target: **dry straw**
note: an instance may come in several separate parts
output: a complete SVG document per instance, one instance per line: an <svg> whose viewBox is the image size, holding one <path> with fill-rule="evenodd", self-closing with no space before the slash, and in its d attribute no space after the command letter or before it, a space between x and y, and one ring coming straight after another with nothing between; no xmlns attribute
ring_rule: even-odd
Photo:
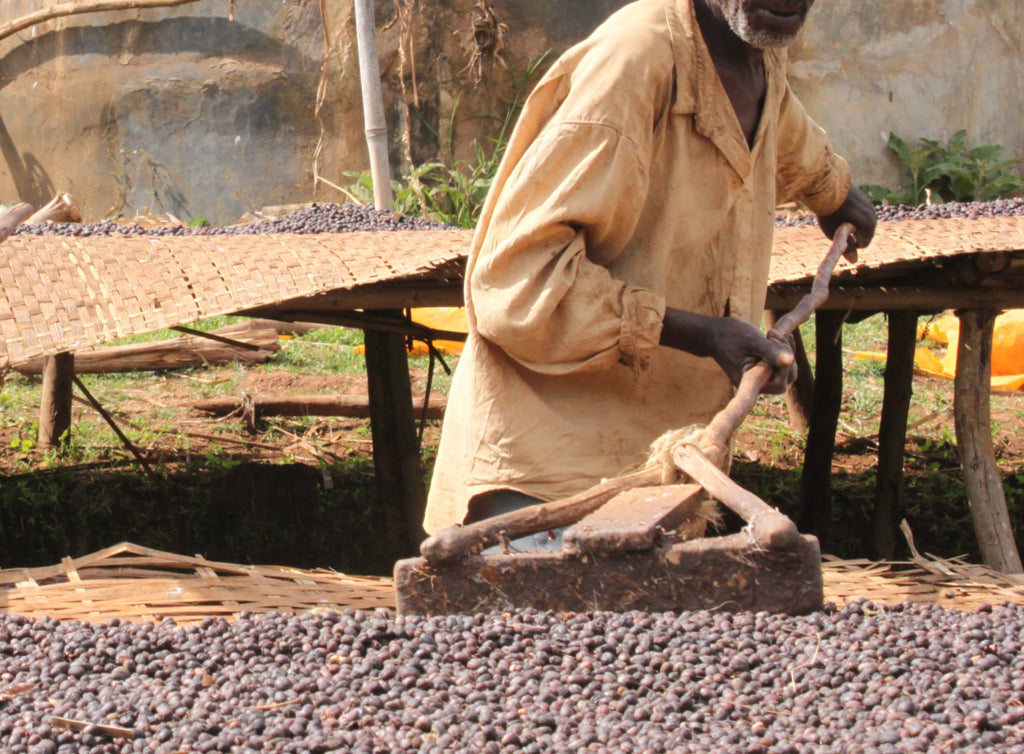
<svg viewBox="0 0 1024 754"><path fill-rule="evenodd" d="M368 610L396 608L392 580L384 578L351 576L324 569L308 570L276 566L245 566L164 552L129 543L123 543L79 558L66 558L54 566L0 570L0 613L94 622L115 618L131 621L153 621L168 617L182 625L195 624L209 617L235 618L242 610L257 614L272 611L295 613L323 610ZM986 567L965 562L963 558L945 559L917 555L909 562L887 563L826 557L823 566L825 599L841 606L862 598L880 605L923 603L964 610L1006 601L1024 605L1024 586Z"/></svg>

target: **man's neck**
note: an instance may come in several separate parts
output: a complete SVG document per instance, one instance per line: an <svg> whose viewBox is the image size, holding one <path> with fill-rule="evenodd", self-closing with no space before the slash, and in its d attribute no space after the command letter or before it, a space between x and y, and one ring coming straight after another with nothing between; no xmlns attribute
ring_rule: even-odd
<svg viewBox="0 0 1024 754"><path fill-rule="evenodd" d="M707 0L693 0L699 26L716 70L734 111L748 147L753 147L766 90L766 85L763 50L755 47L739 37L720 14L717 4L709 4Z"/></svg>
<svg viewBox="0 0 1024 754"><path fill-rule="evenodd" d="M735 34L716 5L710 4L705 0L693 0L697 19L704 41L714 62L719 69L725 66L734 69L748 68L752 73L762 71L764 53L762 49L753 46Z"/></svg>

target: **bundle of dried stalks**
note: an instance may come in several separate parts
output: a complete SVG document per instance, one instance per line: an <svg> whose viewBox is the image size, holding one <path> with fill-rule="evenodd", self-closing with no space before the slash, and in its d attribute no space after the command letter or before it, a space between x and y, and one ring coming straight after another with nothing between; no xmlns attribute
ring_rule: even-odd
<svg viewBox="0 0 1024 754"><path fill-rule="evenodd" d="M60 564L47 567L0 570L0 612L27 616L100 622L115 618L126 620L158 620L158 616L169 617L182 625L195 624L210 616L234 618L241 612L262 613L273 611L300 613L315 609L361 609L394 608L393 588L389 579L370 577L354 577L324 569L308 570L275 566L245 566L168 553L126 542L79 558L64 558Z"/></svg>
<svg viewBox="0 0 1024 754"><path fill-rule="evenodd" d="M71 195L67 193L57 193L48 203L38 210L27 219L26 223L31 225L45 222L66 223L81 223L83 219L80 209Z"/></svg>
<svg viewBox="0 0 1024 754"><path fill-rule="evenodd" d="M243 611L259 613L271 611L302 613L313 610L395 608L395 593L390 578L351 576L324 569L307 570L277 566L245 566L168 553L125 542L76 559L66 558L54 566L0 570L0 613L100 622L116 617L123 620L150 621L169 616L182 625L195 624L210 616L231 619ZM878 562L825 557L823 565L825 599L841 606L862 598L881 606L911 603L936 604L946 608L973 610L983 604L1024 603L1024 586L1008 576L958 558L948 559L919 555L907 562Z"/></svg>

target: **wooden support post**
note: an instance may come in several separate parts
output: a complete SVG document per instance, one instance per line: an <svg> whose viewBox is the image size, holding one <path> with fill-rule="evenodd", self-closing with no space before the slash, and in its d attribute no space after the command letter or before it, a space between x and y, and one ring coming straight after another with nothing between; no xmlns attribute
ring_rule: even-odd
<svg viewBox="0 0 1024 754"><path fill-rule="evenodd" d="M876 481L876 496L873 514L874 547L878 559L889 560L893 558L898 538L898 529L902 511L903 467L908 416L913 387L913 367L916 338L917 314L910 311L888 311L888 344L884 383L884 393L879 435L879 456Z"/></svg>
<svg viewBox="0 0 1024 754"><path fill-rule="evenodd" d="M70 430L74 372L74 355L70 351L45 357L42 368L42 390L39 420L38 443L41 448L48 449L66 446Z"/></svg>
<svg viewBox="0 0 1024 754"><path fill-rule="evenodd" d="M805 432L809 429L813 407L814 385L814 376L799 329L792 333L794 341L794 352L798 369L797 378L789 387L784 395L790 420L790 427L799 432ZM767 329L771 329L783 313L775 311L767 310L764 318Z"/></svg>
<svg viewBox="0 0 1024 754"><path fill-rule="evenodd" d="M842 355L842 327L846 312L831 310L819 310L816 314L816 369L812 417L808 433L804 465L800 481L799 516L799 527L801 531L812 533L824 542L827 538L831 515L831 496L830 481L835 439L842 399L843 376Z"/></svg>
<svg viewBox="0 0 1024 754"><path fill-rule="evenodd" d="M355 0L354 6L357 37L357 46L363 104L365 132L370 161L375 209L389 212L393 207L393 199L386 124L385 119L376 30L374 23L374 0Z"/></svg>
<svg viewBox="0 0 1024 754"><path fill-rule="evenodd" d="M956 311L960 321L957 367L954 383L954 413L957 443L975 530L984 563L994 569L1008 573L1024 572L1013 534L1000 473L996 464L991 435L989 398L990 390L992 340L996 311L982 309Z"/></svg>
<svg viewBox="0 0 1024 754"><path fill-rule="evenodd" d="M415 553L425 536L422 525L425 508L425 491L413 408L406 350L403 336L392 333L367 330L365 334L365 351L376 485L380 504L388 520L394 524L386 533L396 554Z"/></svg>

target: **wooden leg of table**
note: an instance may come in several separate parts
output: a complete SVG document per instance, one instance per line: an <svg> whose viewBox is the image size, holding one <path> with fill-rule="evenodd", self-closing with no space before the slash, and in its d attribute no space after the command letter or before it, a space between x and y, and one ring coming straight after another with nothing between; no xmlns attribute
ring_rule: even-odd
<svg viewBox="0 0 1024 754"><path fill-rule="evenodd" d="M831 499L830 480L836 433L842 400L843 375L842 360L842 327L846 314L841 311L819 310L816 314L816 369L813 406L800 484L799 525L801 530L813 534L823 540L827 537L831 514Z"/></svg>
<svg viewBox="0 0 1024 754"><path fill-rule="evenodd" d="M879 435L879 455L876 483L876 495L873 518L875 556L886 561L893 558L896 546L899 522L902 514L902 493L907 422L913 387L913 364L916 339L917 313L909 311L888 312L888 344L884 383L884 393Z"/></svg>
<svg viewBox="0 0 1024 754"><path fill-rule="evenodd" d="M975 530L984 563L997 570L1008 573L1020 573L1024 570L1014 538L991 436L989 399L990 389L992 337L996 312L991 310L965 310L956 312L960 322L957 368L954 384L954 414L957 442Z"/></svg>
<svg viewBox="0 0 1024 754"><path fill-rule="evenodd" d="M71 424L74 368L74 355L68 351L44 358L42 370L42 390L40 408L38 435L38 444L43 449L59 448L67 445Z"/></svg>
<svg viewBox="0 0 1024 754"><path fill-rule="evenodd" d="M417 553L419 544L425 536L422 525L425 508L425 493L418 441L413 413L407 354L403 335L369 330L365 332L365 350L376 483L380 503L388 518L398 524L387 532L397 553Z"/></svg>
<svg viewBox="0 0 1024 754"><path fill-rule="evenodd" d="M814 375L810 365L800 332L796 330L793 334L794 340L794 351L798 369L797 378L789 387L784 396L790 419L790 427L799 432L806 432L809 428L813 406L814 384ZM771 310L765 312L765 324L770 329L782 314Z"/></svg>

